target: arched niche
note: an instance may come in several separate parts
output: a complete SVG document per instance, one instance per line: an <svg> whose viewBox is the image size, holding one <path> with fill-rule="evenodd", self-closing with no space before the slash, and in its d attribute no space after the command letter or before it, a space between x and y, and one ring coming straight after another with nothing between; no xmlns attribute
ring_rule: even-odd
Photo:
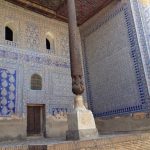
<svg viewBox="0 0 150 150"><path fill-rule="evenodd" d="M5 40L13 42L15 42L16 44L17 40L17 27L13 21L11 22L9 22L5 23L4 30L5 37L4 35L5 39Z"/></svg>
<svg viewBox="0 0 150 150"><path fill-rule="evenodd" d="M6 26L5 27L5 40L12 41L13 41L13 31L10 27Z"/></svg>
<svg viewBox="0 0 150 150"><path fill-rule="evenodd" d="M45 38L45 47L48 53L54 53L55 49L55 44L53 35L49 32L47 32Z"/></svg>

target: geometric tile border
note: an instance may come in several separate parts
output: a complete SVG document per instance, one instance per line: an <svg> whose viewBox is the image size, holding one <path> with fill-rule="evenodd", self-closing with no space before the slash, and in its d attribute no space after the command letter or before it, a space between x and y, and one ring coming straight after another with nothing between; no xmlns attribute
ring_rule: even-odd
<svg viewBox="0 0 150 150"><path fill-rule="evenodd" d="M87 91L88 103L90 106L90 108L93 112L95 117L102 117L118 115L124 114L141 111L145 111L148 110L148 103L149 99L148 90L146 82L145 75L143 67L142 59L141 58L141 54L139 46L133 18L131 10L130 4L121 4L121 5L117 7L118 8L114 10L113 13L107 15L107 17L101 19L99 23L96 23L96 25L90 28L82 34L82 39L84 45L85 43L84 38L95 31L108 21L118 14L119 13L123 11L128 31L128 37L130 44L130 56L132 59L134 66L135 73L139 95L139 99L137 100L138 104L139 105L121 108L117 108L114 110L113 110L106 112L101 112L99 109L99 112L94 112L94 105L92 100L93 98L90 88L92 86L89 79L88 72L88 67L87 58L86 54L85 45L84 46L84 56L85 76L87 88Z"/></svg>

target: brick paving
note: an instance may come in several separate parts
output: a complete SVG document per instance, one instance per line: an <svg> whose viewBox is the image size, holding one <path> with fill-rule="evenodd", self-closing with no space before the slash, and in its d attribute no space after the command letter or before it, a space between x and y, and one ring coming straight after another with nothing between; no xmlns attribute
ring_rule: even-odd
<svg viewBox="0 0 150 150"><path fill-rule="evenodd" d="M139 134L134 134L116 135L112 135L100 136L99 138L95 139L89 139L78 141L64 141L61 139L46 139L42 138L36 139L29 139L22 141L16 141L0 142L0 150L150 150L150 133L137 133Z"/></svg>

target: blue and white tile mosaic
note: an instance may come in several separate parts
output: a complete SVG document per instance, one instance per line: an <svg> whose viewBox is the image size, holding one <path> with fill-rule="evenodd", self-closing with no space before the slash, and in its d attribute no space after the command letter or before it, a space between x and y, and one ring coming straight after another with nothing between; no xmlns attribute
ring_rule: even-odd
<svg viewBox="0 0 150 150"><path fill-rule="evenodd" d="M16 71L14 70L9 70L0 68L0 116L6 116L14 114L15 112L16 95Z"/></svg>
<svg viewBox="0 0 150 150"><path fill-rule="evenodd" d="M69 104L63 105L65 104L61 104L58 106L57 104L53 104L49 106L50 110L49 108L49 114L53 115L51 116L56 116L57 114L66 115L70 112L71 112L73 108L71 108Z"/></svg>
<svg viewBox="0 0 150 150"><path fill-rule="evenodd" d="M64 23L54 20L46 18L37 14L30 12L21 8L16 8L16 6L6 2L7 1L0 1L0 32L3 34L0 34L0 68L10 70L10 68L14 68L17 72L16 83L17 87L15 90L16 94L16 98L14 102L15 108L11 109L14 111L9 112L9 100L7 96L7 105L2 100L3 105L0 102L1 109L0 110L0 114L2 117L13 116L12 113L16 116L22 117L26 117L27 107L28 104L44 104L46 109L46 115L48 116L52 114L52 111L49 112L49 109L56 108L65 109L65 108L69 109L73 104L72 93L70 89L71 85L70 69L69 48L68 25ZM34 90L31 90L31 76L36 73L42 77L42 90L38 91ZM4 35L4 31L6 24L13 29L14 41L6 41ZM45 41L48 35L52 38L51 45L53 49L53 53L48 53L46 48ZM4 104L4 109L1 108ZM60 91L54 91L58 89ZM53 104L57 104L54 107ZM7 112L5 111L7 106ZM65 103L66 105L61 106ZM56 79L57 75L59 77ZM5 94L5 89L3 93ZM51 75L56 74L53 76ZM0 82L1 85L1 79ZM12 108L12 102L11 105Z"/></svg>
<svg viewBox="0 0 150 150"><path fill-rule="evenodd" d="M148 87L148 91L150 94L150 54L149 47L150 47L148 43L149 39L149 35L150 31L148 31L149 19L147 18L150 18L149 14L150 2L148 1L140 1L136 0L132 1L132 0L130 2L131 4L133 15L135 23L135 25L137 33L138 40L141 53L142 60L144 68L145 75L147 87ZM147 95L146 101L147 109L148 111L150 108L150 97ZM149 5L143 6L142 3L148 4L149 2Z"/></svg>
<svg viewBox="0 0 150 150"><path fill-rule="evenodd" d="M93 112L96 117L103 117L116 115L130 113L140 111L147 111L147 108L149 99L148 90L146 82L142 59L137 37L136 31L131 9L129 2L128 4L122 4L118 5L115 9L110 12L104 17L99 20L82 34L82 37L84 45L84 52L85 60L84 60L86 67L85 69L86 73L86 79L88 95L88 102ZM101 47L98 47L98 43L96 46L88 48L86 44L89 42L88 37L92 42L91 34L94 34L96 37L100 29L100 33L101 41L99 41ZM92 75L95 69L99 71L97 76ZM103 28L108 29L106 34ZM95 60L93 59L99 57L99 60ZM109 44L105 43L109 40ZM115 24L119 22L119 25ZM100 69L96 68L99 66ZM113 34L113 39L111 38ZM90 53L90 48L92 50ZM110 64L115 64L113 66ZM106 55L106 59L104 58ZM109 37L106 36L109 35Z"/></svg>
<svg viewBox="0 0 150 150"><path fill-rule="evenodd" d="M66 114L68 113L68 108L52 108L52 115L61 114L61 113Z"/></svg>
<svg viewBox="0 0 150 150"><path fill-rule="evenodd" d="M22 52L21 54L17 48L16 52L14 49L7 50L9 49L3 46L0 46L0 58L4 58L18 61L24 61L26 63L36 63L42 65L47 65L55 67L68 68L70 68L70 64L69 59L66 59L55 56L51 56L51 57L46 54L46 55L41 54L36 52L31 52L33 53L27 52L29 53L25 52L23 53L23 50L19 50Z"/></svg>

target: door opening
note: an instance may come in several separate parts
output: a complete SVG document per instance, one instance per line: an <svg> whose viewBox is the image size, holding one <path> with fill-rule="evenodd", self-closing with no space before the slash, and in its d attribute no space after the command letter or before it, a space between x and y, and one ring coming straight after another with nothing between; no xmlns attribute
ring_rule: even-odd
<svg viewBox="0 0 150 150"><path fill-rule="evenodd" d="M37 135L44 136L45 134L45 105L28 105L27 108L27 134L28 136Z"/></svg>

